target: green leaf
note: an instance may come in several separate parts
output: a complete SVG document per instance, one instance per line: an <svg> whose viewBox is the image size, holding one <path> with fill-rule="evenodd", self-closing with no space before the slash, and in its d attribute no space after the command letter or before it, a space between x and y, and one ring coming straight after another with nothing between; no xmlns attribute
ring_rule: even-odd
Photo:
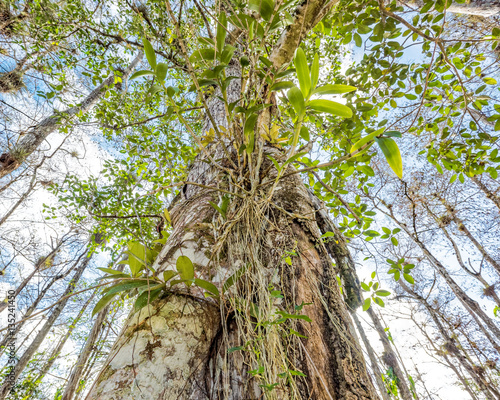
<svg viewBox="0 0 500 400"><path fill-rule="evenodd" d="M98 267L97 269L98 269L106 273L113 274L122 274L122 271L120 271L109 268Z"/></svg>
<svg viewBox="0 0 500 400"><path fill-rule="evenodd" d="M229 64L233 56L236 49L234 46L229 45L225 45L221 56L220 58L222 63L227 64Z"/></svg>
<svg viewBox="0 0 500 400"><path fill-rule="evenodd" d="M361 47L362 45L362 40L361 36L357 33L355 33L353 37L356 45L357 47Z"/></svg>
<svg viewBox="0 0 500 400"><path fill-rule="evenodd" d="M342 94L350 92L357 90L357 88L352 86L339 84L329 84L322 86L313 90L312 94L328 95L329 94Z"/></svg>
<svg viewBox="0 0 500 400"><path fill-rule="evenodd" d="M386 290L377 290L375 293L376 295L381 296L388 296L392 293Z"/></svg>
<svg viewBox="0 0 500 400"><path fill-rule="evenodd" d="M302 93L304 98L308 98L310 93L311 87L311 81L309 69L304 51L300 47L295 51L294 63L296 70L300 86L300 89Z"/></svg>
<svg viewBox="0 0 500 400"><path fill-rule="evenodd" d="M273 0L261 0L260 13L263 19L267 21L269 21L271 18L273 14L274 8L275 5Z"/></svg>
<svg viewBox="0 0 500 400"><path fill-rule="evenodd" d="M264 20L268 21L271 19L273 12L274 8L274 4L273 0L250 0L248 6L251 9L258 12Z"/></svg>
<svg viewBox="0 0 500 400"><path fill-rule="evenodd" d="M313 90L316 86L318 82L319 78L319 53L315 53L313 61L311 67L311 87Z"/></svg>
<svg viewBox="0 0 500 400"><path fill-rule="evenodd" d="M151 44L148 40L147 38L143 38L143 43L146 57L150 66L151 66L152 70L156 70L156 55L154 50Z"/></svg>
<svg viewBox="0 0 500 400"><path fill-rule="evenodd" d="M210 61L214 61L215 57L215 50L212 48L204 48L193 52L189 59L191 63L197 62L197 61L201 60Z"/></svg>
<svg viewBox="0 0 500 400"><path fill-rule="evenodd" d="M148 70L142 70L140 71L136 71L130 78L130 80L134 80L140 77L150 75L154 75L156 74L152 71Z"/></svg>
<svg viewBox="0 0 500 400"><path fill-rule="evenodd" d="M222 215L224 219L226 218L226 214L224 210L216 204L211 201L209 201L209 204L218 212Z"/></svg>
<svg viewBox="0 0 500 400"><path fill-rule="evenodd" d="M321 112L325 112L342 117L347 118L352 118L352 110L348 107L342 104L329 100L319 99L321 100L312 100L308 102L308 106L312 108L313 110Z"/></svg>
<svg viewBox="0 0 500 400"><path fill-rule="evenodd" d="M295 111L298 115L302 115L305 111L305 105L303 93L295 86L288 90L287 95L288 99L292 105Z"/></svg>
<svg viewBox="0 0 500 400"><path fill-rule="evenodd" d="M244 134L247 141L246 150L248 154L252 153L254 148L255 134L254 132L256 123L258 118L258 114L253 113L246 119L244 127Z"/></svg>
<svg viewBox="0 0 500 400"><path fill-rule="evenodd" d="M307 336L303 335L296 331L292 329L290 329L290 335L294 335L302 338L308 338Z"/></svg>
<svg viewBox="0 0 500 400"><path fill-rule="evenodd" d="M371 298L367 298L364 302L362 307L363 311L367 311L370 308L371 304Z"/></svg>
<svg viewBox="0 0 500 400"><path fill-rule="evenodd" d="M375 140L384 154L389 165L399 178L402 178L402 161L400 152L398 147L396 143L393 139L389 138L375 138Z"/></svg>
<svg viewBox="0 0 500 400"><path fill-rule="evenodd" d="M92 317L97 313L100 311L110 303L117 296L116 292L112 294L107 294L100 299L95 306L92 312Z"/></svg>
<svg viewBox="0 0 500 400"><path fill-rule="evenodd" d="M305 141L309 142L310 140L310 136L308 128L302 124L300 132L300 137L304 139Z"/></svg>
<svg viewBox="0 0 500 400"><path fill-rule="evenodd" d="M384 301L380 298L378 297L374 297L374 302L381 307L385 307L385 305Z"/></svg>
<svg viewBox="0 0 500 400"><path fill-rule="evenodd" d="M117 274L113 274L104 276L98 279L101 279L99 280L112 279L122 279L120 278L130 279L131 277L129 274L121 273Z"/></svg>
<svg viewBox="0 0 500 400"><path fill-rule="evenodd" d="M119 293L119 292L130 291L130 290L155 283L154 281L145 279L131 279L133 280L123 281L118 284L111 287L107 292L108 295Z"/></svg>
<svg viewBox="0 0 500 400"><path fill-rule="evenodd" d="M312 322L312 321L307 315L299 314L289 314L283 311L277 311L276 314L278 314L282 316L283 318L288 319L299 319L304 320L308 322Z"/></svg>
<svg viewBox="0 0 500 400"><path fill-rule="evenodd" d="M172 270L167 270L163 272L163 276L165 284L167 282L178 274L178 273Z"/></svg>
<svg viewBox="0 0 500 400"><path fill-rule="evenodd" d="M136 300L134 304L134 312L137 312L155 300L161 293L163 289L162 288L158 288L150 291L148 290L139 295Z"/></svg>
<svg viewBox="0 0 500 400"><path fill-rule="evenodd" d="M168 68L167 64L165 63L158 63L156 69L156 76L159 81L162 82L165 80Z"/></svg>
<svg viewBox="0 0 500 400"><path fill-rule="evenodd" d="M218 20L217 21L217 29L216 36L217 52L221 54L224 47L227 31L227 21L226 16L224 12L222 12L219 16Z"/></svg>
<svg viewBox="0 0 500 400"><path fill-rule="evenodd" d="M362 282L360 283L363 290L366 291L370 291L370 289L368 285L364 282Z"/></svg>
<svg viewBox="0 0 500 400"><path fill-rule="evenodd" d="M287 89L291 88L295 86L292 81L283 81L275 83L271 86L270 91L275 91Z"/></svg>
<svg viewBox="0 0 500 400"><path fill-rule="evenodd" d="M405 280L411 284L414 284L414 280L412 276L406 273L403 273L403 276Z"/></svg>
<svg viewBox="0 0 500 400"><path fill-rule="evenodd" d="M230 354L236 351L244 350L246 348L243 346L235 346L237 347L233 347L229 349L228 350L228 354Z"/></svg>
<svg viewBox="0 0 500 400"><path fill-rule="evenodd" d="M194 279L194 266L191 260L186 256L181 256L177 259L176 264L176 268L182 280L190 281ZM192 283L193 282L186 282L186 283L189 287Z"/></svg>
<svg viewBox="0 0 500 400"><path fill-rule="evenodd" d="M205 280L199 279L194 279L194 284L202 288L216 296L219 296L219 291L216 286L212 283Z"/></svg>

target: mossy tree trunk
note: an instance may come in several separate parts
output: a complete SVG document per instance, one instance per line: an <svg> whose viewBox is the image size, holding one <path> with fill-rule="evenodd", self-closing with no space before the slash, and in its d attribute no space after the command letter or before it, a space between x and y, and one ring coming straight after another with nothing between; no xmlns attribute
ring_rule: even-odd
<svg viewBox="0 0 500 400"><path fill-rule="evenodd" d="M175 269L179 256L187 256L195 266L195 277L215 283L221 294L220 299L206 298L199 287L193 286L168 292L140 311L131 313L87 399L290 399L365 400L378 398L368 374L352 321L337 283L338 272L323 243L312 200L300 176L289 166L279 173L267 156L271 156L283 166L287 156L284 150L265 145L263 141L256 139L254 151L245 158L230 145L221 141L205 147L191 168L181 192L171 210L172 233L153 266L158 273ZM275 70L288 64L302 39L336 2L311 0L297 5L293 23L285 29L269 57ZM205 130L215 123L236 134L244 128L235 120L228 126L224 104L214 95L207 103L210 115ZM233 79L227 90L228 104L243 97L241 79ZM270 110L266 109L259 114L255 137L271 122ZM231 192L225 216L218 212L210 203L219 204ZM228 76L237 76L241 68L237 63L227 67ZM232 276L237 276L233 285L223 290L224 283ZM177 22L167 2L172 21ZM180 40L181 49L185 52L184 42Z"/></svg>
<svg viewBox="0 0 500 400"><path fill-rule="evenodd" d="M220 284L238 269L247 264L247 269L226 297L225 307L203 297L196 287L185 293L174 293L166 295L138 313L131 314L88 398L93 399L130 399L134 398L175 399L257 399L266 391L266 398L363 399L377 398L368 375L352 323L337 284L337 273L322 242L308 194L298 175L292 175L280 182L270 202L235 198L224 222L208 202L216 200L216 191L190 185L185 191L186 197L178 202L171 211L173 231L157 262L158 270L173 269L177 258L183 254L195 263L197 276ZM278 324L272 324L275 311L283 311L291 315L307 316L310 321L292 318ZM228 350L238 346L246 348L228 354ZM273 297L274 290L280 290L283 298ZM306 304L298 313L293 306ZM258 305L258 313L252 311L252 303ZM198 177L210 178L209 170ZM262 385L275 385L269 392ZM291 252L290 263L285 261Z"/></svg>

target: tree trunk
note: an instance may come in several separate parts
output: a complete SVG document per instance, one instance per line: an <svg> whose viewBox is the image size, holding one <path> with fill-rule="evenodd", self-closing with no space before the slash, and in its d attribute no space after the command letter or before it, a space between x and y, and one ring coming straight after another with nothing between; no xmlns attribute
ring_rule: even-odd
<svg viewBox="0 0 500 400"><path fill-rule="evenodd" d="M67 331L60 339L57 345L50 355L47 360L43 366L40 370L38 375L33 382L40 382L52 367L55 362L59 356L65 344L70 337L73 331L83 315L92 300L97 292L97 289L89 298L82 307L77 315L72 321ZM31 390L35 389L34 385ZM31 392L31 391L27 393L28 396Z"/></svg>
<svg viewBox="0 0 500 400"><path fill-rule="evenodd" d="M461 4L453 2L451 6L446 9L447 12L463 14L468 15L475 15L483 17L495 16L500 14L500 0L470 0L472 1L465 2ZM411 0L409 3L410 5L419 7L423 7L425 1L421 0Z"/></svg>
<svg viewBox="0 0 500 400"><path fill-rule="evenodd" d="M486 196L489 199L494 203L499 210L500 210L500 196L497 195L496 191L493 191L486 185L476 176L475 175L471 177L471 179L479 188Z"/></svg>
<svg viewBox="0 0 500 400"><path fill-rule="evenodd" d="M17 379L40 346L66 305L69 299L69 295L74 291L75 287L82 275L90 260L90 258L86 258L77 269L72 279L61 297L61 299L53 309L51 314L41 329L37 334L30 345L23 354L13 369L12 372L13 379L6 379L0 388L0 398L1 400L5 399L12 389L12 383Z"/></svg>
<svg viewBox="0 0 500 400"><path fill-rule="evenodd" d="M383 361L393 372L396 377L396 382L399 392L400 397L404 400L412 400L413 398L408 386L406 375L399 364L396 353L393 350L386 333L378 317L371 306L367 311L367 312L371 319L382 343L384 350Z"/></svg>
<svg viewBox="0 0 500 400"><path fill-rule="evenodd" d="M43 299L52 285L61 279L65 278L72 270L72 268L68 268L68 270L62 274L57 275L52 278L39 293L36 299L30 305L26 311L23 315L21 321L14 326L14 331L10 333L6 333L4 337L0 343L0 357L6 349L6 346L9 341L11 337L17 335L21 330L27 320L36 309L39 304ZM80 255L73 265L74 268L86 254L86 252ZM34 270L36 271L40 268L38 267ZM51 252L52 255L55 252Z"/></svg>
<svg viewBox="0 0 500 400"><path fill-rule="evenodd" d="M450 355L456 358L462 366L470 375L481 391L489 400L500 399L500 393L485 380L481 375L477 374L474 368L460 350L461 346L456 344L456 339L449 335L447 331L437 316L436 312L424 298L412 290L400 279L399 284L407 293L425 307L435 324L441 336L444 340L446 349Z"/></svg>
<svg viewBox="0 0 500 400"><path fill-rule="evenodd" d="M86 365L98 338L101 333L106 318L112 305L108 305L101 310L97 315L95 322L82 350L80 352L77 360L72 369L63 393L60 400L71 400L79 388L79 384L83 374L85 365ZM117 271L124 271L124 264L119 264Z"/></svg>
<svg viewBox="0 0 500 400"><path fill-rule="evenodd" d="M378 365L378 361L375 353L372 347L361 323L355 312L352 312L351 314L365 347L369 357L371 366L375 379L383 400L390 400L387 390L384 383L382 379L382 373Z"/></svg>
<svg viewBox="0 0 500 400"><path fill-rule="evenodd" d="M210 272L216 282L243 265L258 263L258 268L249 267L238 283L242 290L237 293L240 306L247 300L258 301L260 322L275 320L274 313L279 310L293 313L293 306L308 303L300 313L311 318L312 322L303 324L301 318L286 322L288 331L300 332L307 340L291 334L285 340L281 325L270 325L262 331L263 342L258 344L248 331L254 330L248 306L242 311L220 307L200 296L192 288L191 293L171 293L140 312L131 314L101 373L87 399L130 399L139 397L161 399L244 399L256 399L264 393L259 385L278 385L267 393L268 398L302 398L325 399L376 399L350 319L341 297L332 264L320 239L321 235L314 221L306 215L315 215L307 191L297 174L282 180L272 198L272 206L267 204L265 217L259 213L252 215L253 200L228 210L228 220L235 221L228 235L232 236L224 250L228 263ZM200 277L207 276L211 268L210 258L215 254L214 243L218 241L209 225L218 217L208 202L213 200L214 191L190 186L187 197L174 206L171 213L174 229L157 262L160 270L171 269L179 255L187 255L195 264ZM249 339L253 346L261 346L258 358L250 350L228 353L229 348L246 344ZM277 304L270 300L269 285L280 290L285 297ZM278 376L292 370L301 372L307 376L287 381ZM291 266L283 261L283 249L297 252ZM265 368L253 377L248 372ZM206 171L198 178L210 179Z"/></svg>
<svg viewBox="0 0 500 400"><path fill-rule="evenodd" d="M268 398L277 399L367 400L378 398L368 375L354 328L337 284L336 271L322 241L309 195L299 175L289 166L284 168L286 176L276 170L267 155L284 164L284 153L263 143L259 132L269 121L270 113L268 108L259 114L254 152L239 156L231 144L216 143L200 149L202 153L192 166L178 200L171 210L172 233L153 266L158 273L176 269L176 262L180 256L188 257L194 265L196 278L208 280L217 286L221 293L220 300L204 297L201 288L191 286L182 290L177 285L140 312L131 313L87 399L219 399L232 400ZM301 40L336 2L322 0L311 0L297 5L292 24L286 28L269 57L276 70L288 64ZM238 121L228 121L221 101L214 95L208 102L206 129L222 125L236 135L243 130ZM233 79L227 90L228 103L237 101L244 95L240 79ZM222 193L231 193L224 216L211 205L222 202ZM167 0L167 11L176 28L178 37L182 38L176 18ZM232 65L225 72L238 76L240 65ZM184 41L180 38L179 43L191 73ZM223 290L223 285L231 275L235 283Z"/></svg>
<svg viewBox="0 0 500 400"><path fill-rule="evenodd" d="M109 87L115 83L115 75L113 74L102 82L102 84L91 92L83 102L78 105L61 112L55 112L24 134L14 148L7 152L0 155L0 178L1 178L13 172L21 165L23 161L37 149L43 141L63 123L68 122L80 113L84 113L91 109L96 102L105 94ZM122 74L121 79L124 80L129 76L143 57L143 53L140 52Z"/></svg>
<svg viewBox="0 0 500 400"><path fill-rule="evenodd" d="M420 248L426 257L434 267L438 273L442 276L456 297L469 312L473 318L478 318L482 320L495 337L496 338L492 338L488 331L479 323L479 327L489 339L494 348L498 351L500 351L500 347L498 344L498 340L500 340L500 330L496 324L482 309L479 304L468 295L455 281L448 272L444 265L431 253L425 245L408 227L405 223L403 223L396 218L390 208L390 213L380 210L385 214L394 220L398 225Z"/></svg>

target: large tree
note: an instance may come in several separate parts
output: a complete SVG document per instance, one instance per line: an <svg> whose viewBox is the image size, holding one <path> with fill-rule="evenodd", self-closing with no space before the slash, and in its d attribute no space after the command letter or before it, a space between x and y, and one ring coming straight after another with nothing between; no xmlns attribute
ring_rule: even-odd
<svg viewBox="0 0 500 400"><path fill-rule="evenodd" d="M57 112L31 126L0 159L0 176L7 176L27 162L50 133L93 120L124 156L107 162L101 176L86 179L70 174L48 185L77 222L94 220L94 232L102 237L91 245L127 245L126 271L104 269L109 286L96 306L97 323L62 396L70 400L80 389L93 347L112 301L128 296L136 302L94 383L88 389L87 399L269 398L364 399L377 398L351 318L363 304L383 344L383 361L394 380L394 391L406 400L416 392L384 324L372 307L381 306L389 292L374 284L360 284L343 234L350 239L380 237L364 198L398 224L458 298L496 350L497 324L450 274L449 268L434 256L429 245L416 232L418 216L413 212L413 230L395 212L412 206L412 192L398 206L382 208L382 194L372 195L374 169L378 159L371 147L375 142L390 168L376 168L381 181L390 176L404 187L401 155L394 137L420 147L437 170L449 169L460 182L468 178L489 190L476 175L486 172L495 180L498 160L495 127L494 93L484 88L495 84L496 67L481 52L497 45L498 29L488 38L458 39L447 28L446 3L423 2L418 16L398 3L309 0L304 2L263 0L176 4L169 2L140 5L130 2L100 3L85 18L69 18L65 26L87 46L105 49L97 64L90 51L67 66L104 75L85 101L62 114ZM365 49L360 60L342 72L343 46L351 42ZM426 62L406 63L399 58L413 44L421 47ZM467 363L467 371L490 399L498 392ZM402 256L391 272L412 285L414 279ZM379 391L385 390L373 351L366 344ZM443 339L451 337L440 319L431 314ZM123 83L139 63L144 51L148 64ZM31 190L15 204L2 220L5 225ZM412 287L402 286L410 298L420 301L422 295ZM489 265L496 267L499 261L481 246ZM446 207L453 223L465 225L458 214ZM127 58L129 67L122 70L111 63ZM21 360L23 369L41 340ZM384 234L397 246L395 231ZM12 157L12 149L22 149L22 157ZM311 150L319 150L320 157L312 162ZM11 387L4 383L1 395L6 396ZM340 230L330 219L339 216ZM27 19L23 10L16 24ZM108 57L108 48L121 57ZM164 211L163 194L170 202ZM395 184L395 197L403 190ZM435 311L421 303L426 312Z"/></svg>

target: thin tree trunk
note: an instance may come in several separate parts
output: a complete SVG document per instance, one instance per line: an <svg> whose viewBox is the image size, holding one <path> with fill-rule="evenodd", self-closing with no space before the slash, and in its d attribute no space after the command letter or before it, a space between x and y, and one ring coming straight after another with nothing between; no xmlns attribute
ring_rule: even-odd
<svg viewBox="0 0 500 400"><path fill-rule="evenodd" d="M72 369L63 393L60 400L71 400L79 388L79 384L84 371L84 367L88 362L90 356L95 346L96 341L101 333L106 318L112 305L108 305L101 310L97 315L95 322L82 350L79 354L78 358ZM119 264L118 271L124 271L124 264Z"/></svg>
<svg viewBox="0 0 500 400"><path fill-rule="evenodd" d="M461 4L454 2L446 10L447 12L463 14L468 15L475 15L483 17L495 16L500 14L500 1L496 0L470 0L472 1L461 3ZM412 6L423 7L425 2L422 0L411 0L407 3Z"/></svg>
<svg viewBox="0 0 500 400"><path fill-rule="evenodd" d="M470 312L472 316L476 316L481 319L496 338L495 341L484 328L479 324L480 329L482 329L486 336L489 337L492 344L497 351L500 351L500 347L497 342L500 337L500 330L495 323L485 313L477 302L468 296L452 278L444 266L427 248L418 237L411 232L407 225L399 221L394 215L391 208L389 213L382 211L396 222L400 228L404 230L407 234L420 248L426 257L438 272L445 280L448 285L453 292L466 309Z"/></svg>
<svg viewBox="0 0 500 400"><path fill-rule="evenodd" d="M458 217L455 209L442 198L440 198L441 201L446 208L448 213L453 220L456 225L459 231L464 233L467 238L471 241L481 254L500 275L500 263L493 259L485 249L466 227L462 220Z"/></svg>
<svg viewBox="0 0 500 400"><path fill-rule="evenodd" d="M484 289L490 288L491 286L485 279L480 272L475 272L469 269L465 264L462 258L460 250L458 246L449 233L442 222L436 216L429 208L427 204L424 201L422 204L437 223L446 237L450 242L454 250L457 261L461 268L466 272L477 280L483 285ZM495 301L498 306L500 306L500 299L496 294L495 290L491 290L491 296Z"/></svg>
<svg viewBox="0 0 500 400"><path fill-rule="evenodd" d="M114 84L115 76L114 74L104 80L102 84L91 92L83 102L78 105L61 112L56 112L44 120L24 134L14 148L7 152L0 155L0 178L15 171L21 165L24 160L36 150L43 141L63 123L69 121L80 113L84 113L91 109L96 102L104 95L110 86ZM141 51L126 69L121 77L123 81L129 76L143 57L143 53Z"/></svg>
<svg viewBox="0 0 500 400"><path fill-rule="evenodd" d="M12 382L18 379L20 375L26 366L40 346L66 305L69 299L69 295L74 291L75 287L89 263L91 258L86 258L76 270L75 274L62 295L60 300L54 307L51 314L43 326L37 334L30 345L23 354L13 369L11 375L13 378L5 381L0 388L0 398L1 400L5 399L12 389Z"/></svg>
<svg viewBox="0 0 500 400"><path fill-rule="evenodd" d="M19 206L23 203L34 188L37 182L36 181L37 176L36 171L36 167L35 170L30 181L29 185L27 189L21 196L19 199L10 209L0 220L0 226L4 224L6 220L10 217Z"/></svg>
<svg viewBox="0 0 500 400"><path fill-rule="evenodd" d="M489 199L494 203L499 210L500 210L500 196L499 196L484 184L478 177L478 176L473 175L471 179L479 188L486 196Z"/></svg>
<svg viewBox="0 0 500 400"><path fill-rule="evenodd" d="M322 235L328 232L334 233L332 237L326 239L325 245L331 256L335 259L337 269L342 281L342 289L345 294L347 304L352 310L351 314L354 315L356 310L363 302L359 280L356 273L355 264L350 254L342 234L329 218L327 210L315 196L309 191L310 198L313 205L316 210L316 219ZM397 357L388 340L385 332L373 310L369 309L369 315L373 322L383 344L384 350L387 355L384 359L389 367L392 367L397 379L397 384L401 395L404 400L413 400L412 396L405 378L406 374L403 371L398 362Z"/></svg>
<svg viewBox="0 0 500 400"><path fill-rule="evenodd" d="M22 282L16 289L14 296L16 298L33 277L39 270L46 260L54 256L67 239L65 234L62 239L58 242L55 248L42 260L36 265L34 269ZM6 297L0 304L0 313L7 307L8 298Z"/></svg>
<svg viewBox="0 0 500 400"><path fill-rule="evenodd" d="M66 272L58 275L52 278L45 286L40 292L37 297L33 302L28 308L22 317L22 319L19 323L15 325L14 332L9 334L8 332L0 343L0 355L2 355L6 348L6 346L10 339L10 337L17 335L21 330L27 320L36 309L38 305L43 299L48 291L52 286L53 284L61 279L65 278L80 261L82 257L86 256L86 251L80 255L73 265L73 267L68 268Z"/></svg>
<svg viewBox="0 0 500 400"><path fill-rule="evenodd" d="M399 392L400 397L404 400L412 400L413 398L409 389L409 386L407 382L406 375L399 364L396 353L393 350L386 333L378 317L371 306L367 311L367 312L382 343L384 350L384 354L382 358L385 364L390 368L392 368L393 372L396 377L396 382Z"/></svg>
<svg viewBox="0 0 500 400"><path fill-rule="evenodd" d="M60 339L57 345L48 358L47 361L41 369L38 375L34 380L35 383L41 381L51 368L59 356L65 344L70 337L75 328L92 300L96 296L97 290L92 293L92 294L80 310L76 317L72 321L67 331ZM26 394L29 395L31 392Z"/></svg>
<svg viewBox="0 0 500 400"><path fill-rule="evenodd" d="M405 292L415 299L426 308L440 334L445 341L446 345L446 348L451 355L456 358L473 379L486 397L488 400L500 399L500 393L480 376L475 371L473 367L462 353L454 338L450 336L436 314L436 312L423 297L412 290L400 279L398 282Z"/></svg>
<svg viewBox="0 0 500 400"><path fill-rule="evenodd" d="M378 365L378 361L374 351L367 337L363 327L358 317L357 316L356 312L352 312L351 314L365 347L368 354L370 360L370 364L378 387L383 400L390 400L386 387L382 379L382 373Z"/></svg>
<svg viewBox="0 0 500 400"><path fill-rule="evenodd" d="M108 314L110 306L108 306L101 310L98 314L92 329L86 341L85 345L81 351L68 379L68 381L65 387L61 400L71 400L73 396L79 387L79 385L83 372L83 370L94 347L97 339L102 329L105 320Z"/></svg>

